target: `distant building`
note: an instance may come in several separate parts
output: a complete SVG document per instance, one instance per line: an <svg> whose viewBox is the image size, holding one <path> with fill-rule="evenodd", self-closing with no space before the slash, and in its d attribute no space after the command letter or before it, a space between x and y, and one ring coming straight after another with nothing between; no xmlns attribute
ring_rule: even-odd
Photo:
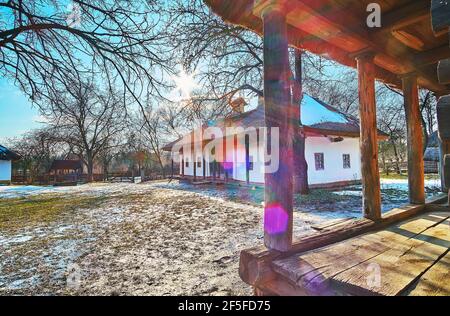
<svg viewBox="0 0 450 316"><path fill-rule="evenodd" d="M319 100L304 93L301 108L301 115L303 127L306 137L306 160L308 164L308 182L313 187L323 187L347 185L361 180L361 162L359 138L361 133L358 120ZM197 150L194 155L192 151L188 155L181 153L180 159L181 163L177 171L182 176L191 177L195 174L200 180L203 176L208 178L215 177L237 181L260 184L264 184L264 161L258 161L257 157L262 145L259 141L250 143L244 135L238 135L233 147L226 146L225 153L216 152L203 154L203 150ZM241 111L221 121L207 126L224 128L229 127L256 128L265 127L265 113L262 101L257 108L251 111L240 113ZM164 150L170 151L180 140L164 146ZM219 164L215 163L215 157L226 157L226 161ZM379 132L379 138L387 138L386 134ZM191 144L192 149L199 145Z"/></svg>
<svg viewBox="0 0 450 316"><path fill-rule="evenodd" d="M20 159L20 156L12 151L1 145L0 146L0 183L4 183L9 184L11 183L12 169L12 162Z"/></svg>
<svg viewBox="0 0 450 316"><path fill-rule="evenodd" d="M56 184L63 184L65 183L76 184L80 178L83 172L83 163L79 160L54 160L51 166L49 171L50 179Z"/></svg>

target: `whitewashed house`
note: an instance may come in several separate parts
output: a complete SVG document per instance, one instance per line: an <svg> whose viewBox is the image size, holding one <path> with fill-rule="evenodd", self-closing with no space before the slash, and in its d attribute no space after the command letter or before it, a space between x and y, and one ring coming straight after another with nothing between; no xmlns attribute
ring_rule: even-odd
<svg viewBox="0 0 450 316"><path fill-rule="evenodd" d="M4 147L5 146L0 145L0 184L10 184L12 175L12 161L14 161L20 159L20 156Z"/></svg>
<svg viewBox="0 0 450 316"><path fill-rule="evenodd" d="M311 187L330 187L346 185L361 182L361 161L359 145L360 129L358 119L341 112L335 108L304 93L301 109L301 119L306 137L305 154L308 165L308 180ZM207 142L191 142L188 154L181 149L179 156L179 165L175 167L177 172L183 177L190 178L194 177L198 180L213 178L217 179L255 184L264 184L264 159L257 158L263 144L258 140L249 141L249 137L244 134L235 137L234 144L224 140L224 145L213 149L211 152L205 150ZM262 103L254 110L235 114L219 122L212 123L202 128L204 130L208 127L240 127L244 129L264 127L265 115ZM193 136L181 139L165 146L164 150L173 151L174 146L181 144L186 145L186 138L194 140ZM379 132L379 138L386 138L385 134ZM224 157L219 164L216 157Z"/></svg>

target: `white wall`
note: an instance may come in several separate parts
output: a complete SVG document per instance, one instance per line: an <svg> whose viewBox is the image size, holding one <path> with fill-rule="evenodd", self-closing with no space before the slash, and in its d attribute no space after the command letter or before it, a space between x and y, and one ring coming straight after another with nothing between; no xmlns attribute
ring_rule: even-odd
<svg viewBox="0 0 450 316"><path fill-rule="evenodd" d="M360 152L359 147L359 138L345 138L344 141L335 143L331 142L328 138L322 137L310 137L306 139L306 159L308 163L308 174L309 184L313 185L318 184L324 184L345 181L361 180ZM315 153L324 153L324 163L325 169L317 171L315 167ZM350 154L351 169L343 169L343 154Z"/></svg>
<svg viewBox="0 0 450 316"><path fill-rule="evenodd" d="M346 181L350 181L361 180L360 154L358 138L346 138L341 142L334 143L325 137L310 137L306 139L306 159L308 163L308 176L310 185L325 184ZM245 153L245 137L238 137L237 150L230 156L228 147L227 154L228 159L232 156L233 166L233 171L232 178L239 181L246 182ZM250 182L255 183L264 183L264 161L258 161L258 146L251 144L250 149L250 154L254 159L254 169L250 171ZM190 176L194 176L194 161L192 153L190 157L186 155L184 159L189 161L189 167L184 166L185 175ZM315 169L315 153L323 153L325 169L320 171ZM343 154L350 154L351 169L344 169L343 164ZM211 176L209 168L209 162L214 160L214 157L206 156L206 176ZM203 177L203 164L202 167L197 169L197 177ZM200 151L197 155L199 161L203 161ZM180 175L182 170L180 165Z"/></svg>
<svg viewBox="0 0 450 316"><path fill-rule="evenodd" d="M0 181L11 181L11 161L8 161L0 160Z"/></svg>

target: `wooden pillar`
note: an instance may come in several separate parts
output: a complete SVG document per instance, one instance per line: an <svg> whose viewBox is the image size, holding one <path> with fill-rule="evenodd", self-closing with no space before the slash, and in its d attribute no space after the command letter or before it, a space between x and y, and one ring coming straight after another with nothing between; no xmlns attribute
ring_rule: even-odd
<svg viewBox="0 0 450 316"><path fill-rule="evenodd" d="M185 173L185 164L184 155L183 158L181 161L182 167L181 165L182 176L184 179Z"/></svg>
<svg viewBox="0 0 450 316"><path fill-rule="evenodd" d="M171 162L171 177L173 180L174 176L174 172L175 174L174 167L174 160L172 157ZM143 178L142 176L142 180L143 182Z"/></svg>
<svg viewBox="0 0 450 316"><path fill-rule="evenodd" d="M250 140L249 135L246 135L245 138L245 162L246 178L246 182L248 186L250 183L250 171L249 167L250 161Z"/></svg>
<svg viewBox="0 0 450 316"><path fill-rule="evenodd" d="M413 74L402 77L404 97L404 103L407 123L408 171L409 193L410 204L425 204L424 163L423 132L420 114L418 85L417 82L417 76Z"/></svg>
<svg viewBox="0 0 450 316"><path fill-rule="evenodd" d="M270 249L281 251L288 251L292 246L293 222L293 131L290 119L290 107L291 101L289 76L290 70L288 48L288 42L286 16L286 8L281 5L282 2L265 1L262 5L262 15L264 27L264 85L265 107L265 121L268 132L268 143L271 144L271 128L278 128L280 137L274 141L279 143L279 169L275 172L265 172L265 214L264 218L265 238L265 245Z"/></svg>
<svg viewBox="0 0 450 316"><path fill-rule="evenodd" d="M202 162L203 172L203 179L206 180L206 161L204 157Z"/></svg>
<svg viewBox="0 0 450 316"><path fill-rule="evenodd" d="M196 141L194 134L193 136L193 142L192 149L193 155L192 153L193 171L194 180L192 181L196 182L197 180L197 163L196 148L195 139Z"/></svg>
<svg viewBox="0 0 450 316"><path fill-rule="evenodd" d="M377 134L376 111L375 82L374 71L375 73L375 66L373 62L374 54L368 53L357 56L358 70L359 93L360 113L360 141L361 159L363 194L363 211L364 217L373 220L377 220L381 219L381 201L380 178L378 163L378 143Z"/></svg>
<svg viewBox="0 0 450 316"><path fill-rule="evenodd" d="M442 188L444 192L447 192L450 188L447 184L450 183L450 173L446 172L445 157L446 155L450 154L450 95L448 96L444 96L439 99L437 106L437 115L439 135L441 157L440 155L441 167L441 172Z"/></svg>

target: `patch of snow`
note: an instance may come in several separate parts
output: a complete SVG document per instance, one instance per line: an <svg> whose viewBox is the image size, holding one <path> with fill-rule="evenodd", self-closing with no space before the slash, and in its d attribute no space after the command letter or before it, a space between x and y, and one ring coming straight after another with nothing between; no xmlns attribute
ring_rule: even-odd
<svg viewBox="0 0 450 316"><path fill-rule="evenodd" d="M318 102L314 99L306 94L304 94L301 110L302 111L301 115L303 124L309 126L317 124L326 122L341 123L348 123L348 119L344 115L337 112L331 111Z"/></svg>

